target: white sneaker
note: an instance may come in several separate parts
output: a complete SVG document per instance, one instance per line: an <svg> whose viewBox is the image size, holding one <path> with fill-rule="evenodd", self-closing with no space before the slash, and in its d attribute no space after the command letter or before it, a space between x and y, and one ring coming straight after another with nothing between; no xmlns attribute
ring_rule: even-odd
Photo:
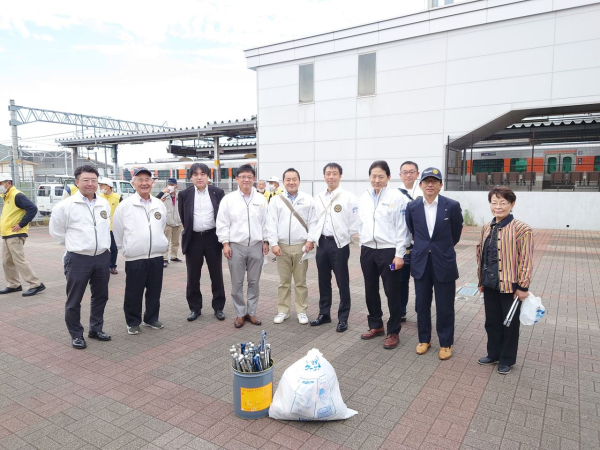
<svg viewBox="0 0 600 450"><path fill-rule="evenodd" d="M300 313L296 315L300 324L308 324L308 318L306 314L304 313Z"/></svg>
<svg viewBox="0 0 600 450"><path fill-rule="evenodd" d="M289 314L282 313L278 313L275 317L274 319L274 323L279 324L285 322L283 321L289 318Z"/></svg>

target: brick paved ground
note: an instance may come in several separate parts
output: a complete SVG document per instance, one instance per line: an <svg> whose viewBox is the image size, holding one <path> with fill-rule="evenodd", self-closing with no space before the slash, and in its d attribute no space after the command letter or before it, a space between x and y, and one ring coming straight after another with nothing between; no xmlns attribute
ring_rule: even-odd
<svg viewBox="0 0 600 450"><path fill-rule="evenodd" d="M475 299L457 300L456 342L452 359L442 363L437 357L437 340L428 354L418 357L414 350L417 343L413 291L409 305L409 321L401 331L401 345L394 351L383 350L380 341L360 341L359 334L367 328L363 286L356 245L351 249L352 309L349 332L335 333L335 324L318 328L300 325L292 318L281 325L271 323L276 310L277 267L269 263L263 276L258 316L263 319L277 362L275 381L280 379L283 369L316 346L335 367L346 404L360 413L343 423L287 423L264 419L248 422L234 416L228 349L232 343L258 339L260 328L248 325L240 330L233 329L233 309L229 301L226 307L227 322L218 322L208 307L197 322L187 323L184 264L173 264L166 270L161 315L165 330L144 329L139 336L127 336L122 308L124 285L123 262L119 260L121 274L112 277L105 329L114 339L108 343L89 340L87 351L72 350L63 317L65 280L60 262L62 251L49 237L45 228L34 228L27 243L25 253L48 290L28 300L15 293L0 298L0 447L8 449L69 449L92 448L119 449L287 448L291 449L460 448L496 449L539 448L547 449L600 448L600 343L599 320L600 296L600 232L536 230L536 266L532 290L543 298L548 316L533 327L522 327L518 362L510 376L500 376L490 367L480 367L475 361L485 353L483 306ZM475 281L474 247L479 229L469 228L457 248L461 277L458 285ZM315 265L310 262L309 317L316 316L318 297ZM83 305L83 318L89 315L89 296Z"/></svg>

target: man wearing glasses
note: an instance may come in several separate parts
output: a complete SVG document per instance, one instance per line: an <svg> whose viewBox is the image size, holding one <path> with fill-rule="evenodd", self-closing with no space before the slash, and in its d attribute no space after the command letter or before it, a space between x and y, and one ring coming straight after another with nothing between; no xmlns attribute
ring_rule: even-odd
<svg viewBox="0 0 600 450"><path fill-rule="evenodd" d="M77 349L83 349L87 346L83 335L84 329L80 321L81 301L89 282L91 294L90 323L88 337L102 341L111 341L111 336L103 332L103 316L108 296L108 292L111 238L110 234L111 210L109 203L104 199L96 195L98 184L98 172L94 166L84 165L75 170L75 183L78 190L53 208L48 231L61 245L65 245L67 251L63 258L65 272L67 283L66 289L67 297L65 308L65 319L68 330L72 338L72 346Z"/></svg>
<svg viewBox="0 0 600 450"><path fill-rule="evenodd" d="M410 202L406 210L406 221L414 241L410 262L411 274L415 280L418 334L419 342L415 352L420 355L425 354L431 345L431 314L432 290L435 289L436 311L436 328L440 344L439 359L444 360L451 358L454 335L455 312L454 305L456 281L459 277L454 246L459 242L463 224L462 212L459 202L439 195L442 187L442 177L439 169L431 167L423 171L420 185L424 195L422 200Z"/></svg>
<svg viewBox="0 0 600 450"><path fill-rule="evenodd" d="M227 258L231 279L231 293L237 316L233 326L240 329L246 321L258 326L262 322L256 317L256 313L259 294L259 284L264 258L268 254L269 248L267 226L267 199L253 188L255 173L251 165L245 164L239 167L236 178L239 190L230 193L223 198L217 216L216 227L218 239L223 245L223 255ZM243 284L247 273L247 304L244 300Z"/></svg>
<svg viewBox="0 0 600 450"><path fill-rule="evenodd" d="M182 238L182 251L186 258L187 278L186 297L190 311L187 321L195 321L200 316L203 303L200 288L201 271L205 259L211 280L212 296L212 307L217 320L225 320L223 311L226 299L223 279L222 262L222 245L218 240L216 232L216 220L220 204L225 194L222 189L208 184L210 170L206 164L200 163L193 163L189 170L189 177L194 185L180 192L178 202L179 215L184 228Z"/></svg>

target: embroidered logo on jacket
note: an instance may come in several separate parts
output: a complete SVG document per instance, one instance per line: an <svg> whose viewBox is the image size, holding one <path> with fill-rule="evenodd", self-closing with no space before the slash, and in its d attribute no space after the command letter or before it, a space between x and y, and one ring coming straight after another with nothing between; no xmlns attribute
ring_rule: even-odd
<svg viewBox="0 0 600 450"><path fill-rule="evenodd" d="M158 220L160 220L162 216L160 212L156 212L154 215L154 217Z"/></svg>
<svg viewBox="0 0 600 450"><path fill-rule="evenodd" d="M107 211L104 210L100 212L100 217L104 219L107 219Z"/></svg>
<svg viewBox="0 0 600 450"><path fill-rule="evenodd" d="M335 205L334 210L337 214L338 213L342 211L342 207L339 203L338 205Z"/></svg>

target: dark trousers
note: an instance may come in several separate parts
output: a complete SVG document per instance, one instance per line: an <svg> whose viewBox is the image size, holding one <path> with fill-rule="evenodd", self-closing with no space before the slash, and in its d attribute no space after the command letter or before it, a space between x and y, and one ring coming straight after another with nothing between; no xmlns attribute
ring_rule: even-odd
<svg viewBox="0 0 600 450"><path fill-rule="evenodd" d="M400 282L401 270L391 270L390 266L395 256L395 249L373 249L365 246L361 246L360 264L363 272L365 288L365 298L369 314L368 319L369 329L375 329L382 328L383 326L379 280L381 278L388 303L388 307L390 316L387 323L387 334L399 334L401 327L401 320Z"/></svg>
<svg viewBox="0 0 600 450"><path fill-rule="evenodd" d="M400 314L403 318L407 313L407 306L409 298L410 267L410 265L405 262L403 266L399 271L399 285L400 307Z"/></svg>
<svg viewBox="0 0 600 450"><path fill-rule="evenodd" d="M340 294L340 303L338 311L338 321L343 322L347 322L349 315L351 304L349 281L349 273L348 264L350 253L350 249L349 244L341 248L338 248L335 240L325 239L322 235L317 249L316 258L320 294L319 307L319 314L329 316L332 302L332 289L331 284L333 271Z"/></svg>
<svg viewBox="0 0 600 450"><path fill-rule="evenodd" d="M455 298L456 282L440 282L435 277L431 257L429 255L423 277L415 281L418 334L420 343L429 343L431 340L431 316L432 290L435 289L436 314L436 328L441 348L453 346L454 336L455 312L454 304Z"/></svg>
<svg viewBox="0 0 600 450"><path fill-rule="evenodd" d="M499 364L511 366L515 364L517 355L520 324L519 316L520 312L521 302L518 303L517 309L509 327L504 326L503 322L507 315L514 300L514 294L510 293L502 293L497 290L485 287L484 289L485 329L488 336L488 341L487 345L488 357L494 360L499 360Z"/></svg>
<svg viewBox="0 0 600 450"><path fill-rule="evenodd" d="M144 323L150 324L158 320L160 307L160 300L163 278L163 257L160 256L149 259L143 259L125 262L126 281L124 303L124 309L127 326L139 326L142 320L142 305L145 292L145 310L143 319Z"/></svg>
<svg viewBox="0 0 600 450"><path fill-rule="evenodd" d="M111 240L110 255L110 268L115 268L117 267L116 260L117 262L118 249L115 241L114 236L112 231L110 231Z"/></svg>
<svg viewBox="0 0 600 450"><path fill-rule="evenodd" d="M104 321L103 316L108 297L108 285L110 277L109 266L110 254L108 250L99 255L90 256L67 252L64 258L64 271L67 282L66 290L67 298L65 306L65 319L68 330L73 338L83 336L84 329L80 321L81 302L89 282L91 293L90 324L89 331L102 331Z"/></svg>
<svg viewBox="0 0 600 450"><path fill-rule="evenodd" d="M223 279L222 258L222 246L218 241L215 228L204 235L196 232L192 232L186 256L187 279L186 298L191 311L200 311L202 307L202 294L200 288L200 281L202 268L204 263L204 258L206 261L211 281L212 295L212 306L215 311L223 310L225 304L226 298Z"/></svg>

